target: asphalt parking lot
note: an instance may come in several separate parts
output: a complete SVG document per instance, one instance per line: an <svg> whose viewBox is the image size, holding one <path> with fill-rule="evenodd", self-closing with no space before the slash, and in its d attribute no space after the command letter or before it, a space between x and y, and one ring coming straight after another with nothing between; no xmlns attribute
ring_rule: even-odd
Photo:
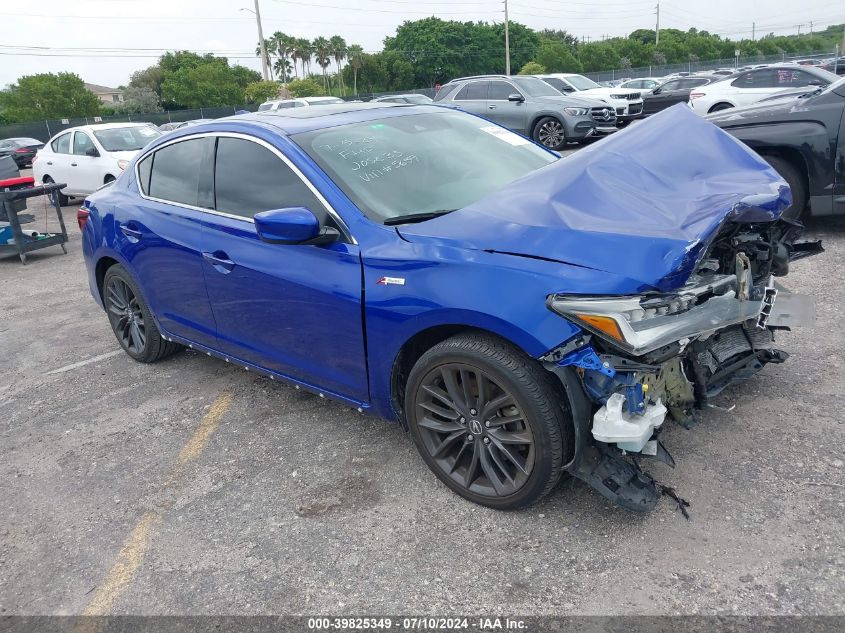
<svg viewBox="0 0 845 633"><path fill-rule="evenodd" d="M64 209L71 239L66 256L58 247L31 253L26 267L16 257L0 259L0 604L1 614L185 614L394 613L445 614L845 614L845 454L844 346L845 221L811 220L808 236L824 239L827 253L795 263L784 285L817 298L817 327L780 335L781 347L792 355L785 365L771 365L746 385L729 389L693 431L671 426L663 436L679 467L650 466L649 470L690 502L691 520L686 521L667 498L649 515L636 515L611 506L583 483L566 479L543 503L518 513L502 513L475 506L455 496L429 472L400 428L188 350L156 365L137 364L119 350L105 316L89 296L73 204ZM35 201L36 229L45 228L45 204Z"/></svg>

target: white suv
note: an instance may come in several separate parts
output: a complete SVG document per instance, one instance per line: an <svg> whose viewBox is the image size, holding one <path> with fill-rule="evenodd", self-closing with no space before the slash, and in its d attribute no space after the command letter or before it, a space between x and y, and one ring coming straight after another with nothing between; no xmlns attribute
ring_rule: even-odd
<svg viewBox="0 0 845 633"><path fill-rule="evenodd" d="M336 97L320 96L308 97L291 99L277 100L272 100L261 104L258 109L258 112L311 106L333 104L341 104L346 102L344 100Z"/></svg>
<svg viewBox="0 0 845 633"><path fill-rule="evenodd" d="M68 196L84 196L94 192L103 185L117 178L137 153L151 141L163 133L150 123L113 123L73 127L57 134L33 157L33 175L37 182L55 182L68 184L59 195L60 205L68 204Z"/></svg>
<svg viewBox="0 0 845 633"><path fill-rule="evenodd" d="M614 107L619 122L626 122L641 117L643 108L642 96L638 90L627 90L619 88L613 88L603 87L583 75L567 73L553 73L536 76L566 95L576 93L580 97L586 97L598 99Z"/></svg>

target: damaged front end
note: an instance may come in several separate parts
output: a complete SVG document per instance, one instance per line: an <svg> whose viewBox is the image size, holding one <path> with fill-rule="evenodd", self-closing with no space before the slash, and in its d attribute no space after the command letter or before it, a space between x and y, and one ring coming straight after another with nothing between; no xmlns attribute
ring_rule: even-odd
<svg viewBox="0 0 845 633"><path fill-rule="evenodd" d="M811 324L814 319L813 299L789 293L773 281L775 276L785 275L791 261L822 250L819 243L794 244L802 226L783 220L752 224L727 222L719 229L683 286L671 292L650 292L629 296L551 295L547 307L583 328L583 333L541 357L546 367L558 375L566 389L576 428L576 449L567 470L619 505L635 511L649 511L663 493L678 498L639 467L639 457L656 458L674 467L674 460L659 439L666 420L672 420L688 428L695 422L697 411L728 386L751 377L769 363L782 363L789 355L775 347L775 330Z"/></svg>

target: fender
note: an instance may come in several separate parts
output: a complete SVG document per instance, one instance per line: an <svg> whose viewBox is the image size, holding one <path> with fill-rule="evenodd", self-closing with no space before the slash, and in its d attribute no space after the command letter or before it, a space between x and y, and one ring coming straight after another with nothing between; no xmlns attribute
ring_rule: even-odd
<svg viewBox="0 0 845 633"><path fill-rule="evenodd" d="M784 150L794 155L800 155L804 162L804 169L808 176L809 196L830 195L829 185L834 182L834 164L831 145L831 138L835 138L822 123L814 121L796 121L786 122L780 121L772 124L747 125L732 127L725 125L723 129L763 156L782 154Z"/></svg>

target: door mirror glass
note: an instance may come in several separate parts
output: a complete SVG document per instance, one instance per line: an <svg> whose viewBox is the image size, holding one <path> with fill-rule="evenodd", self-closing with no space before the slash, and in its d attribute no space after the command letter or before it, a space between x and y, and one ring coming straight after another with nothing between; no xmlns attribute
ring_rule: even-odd
<svg viewBox="0 0 845 633"><path fill-rule="evenodd" d="M657 95L661 93L661 88L659 87L657 87L652 90L652 94Z"/></svg>
<svg viewBox="0 0 845 633"><path fill-rule="evenodd" d="M319 244L328 243L336 240L338 235L337 231L329 228L321 230L319 221L313 212L303 207L294 207L260 212L254 215L254 219L257 233L262 241L275 244Z"/></svg>
<svg viewBox="0 0 845 633"><path fill-rule="evenodd" d="M93 147L90 147L86 150L85 155L96 158L100 156L100 154L96 147L91 146Z"/></svg>
<svg viewBox="0 0 845 633"><path fill-rule="evenodd" d="M522 102L525 100L523 96L521 94L517 93L513 93L508 96L508 101L515 102Z"/></svg>

